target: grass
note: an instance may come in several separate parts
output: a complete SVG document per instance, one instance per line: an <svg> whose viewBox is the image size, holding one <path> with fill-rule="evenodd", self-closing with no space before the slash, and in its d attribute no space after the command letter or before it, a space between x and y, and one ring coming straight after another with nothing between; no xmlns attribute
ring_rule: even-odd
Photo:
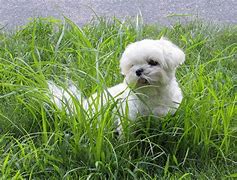
<svg viewBox="0 0 237 180"><path fill-rule="evenodd" d="M75 178L86 179L227 179L237 178L237 111L236 107L237 97L236 91L237 77L237 26L219 27L199 22L193 22L185 25L177 24L170 28L151 25L144 25L138 18L136 22L122 22L116 19L109 20L101 19L80 28L68 19L62 22L55 19L37 19L16 31L11 33L1 30L0 37L0 163L0 173L1 179L71 179ZM184 49L186 56L186 62L177 70L177 75L184 94L184 99L177 113L173 116L157 119L152 117L140 118L134 123L123 117L124 133L120 138L115 135L114 119L111 111L113 103L97 112L92 117L80 108L80 102L75 102L78 112L76 116L70 116L60 110L52 103L47 95L47 80L51 79L60 84L66 86L67 79L72 79L85 95L89 97L92 93L121 82L123 78L119 71L119 59L124 49L129 43L146 38L157 39L164 35Z"/></svg>

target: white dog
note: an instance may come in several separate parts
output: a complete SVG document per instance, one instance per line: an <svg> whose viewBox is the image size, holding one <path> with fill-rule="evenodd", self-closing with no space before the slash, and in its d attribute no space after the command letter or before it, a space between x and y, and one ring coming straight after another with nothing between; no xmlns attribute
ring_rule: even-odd
<svg viewBox="0 0 237 180"><path fill-rule="evenodd" d="M140 115L143 116L150 115L159 116L164 116L169 113L174 114L182 100L182 93L177 82L175 75L176 68L185 61L185 55L182 50L165 38L161 38L160 40L151 40L147 39L130 44L125 50L120 61L120 66L122 74L125 76L124 82L105 90L103 93L95 93L89 98L83 100L83 106L85 110L87 110L94 106L93 104L97 98L103 99L99 106L101 106L112 100L117 102L117 108L121 114L127 111L129 119L134 120ZM71 96L81 99L80 92L74 85L70 85L66 91L52 82L47 83L52 94L51 98L56 104L60 108L66 107L67 112L69 109L73 111L74 107Z"/></svg>

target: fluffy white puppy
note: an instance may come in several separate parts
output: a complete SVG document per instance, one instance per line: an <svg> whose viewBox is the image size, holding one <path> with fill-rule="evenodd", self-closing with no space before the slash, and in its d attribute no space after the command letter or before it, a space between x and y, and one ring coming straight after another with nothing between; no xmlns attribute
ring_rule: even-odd
<svg viewBox="0 0 237 180"><path fill-rule="evenodd" d="M89 98L83 100L83 107L87 110L91 108L93 110L95 99L99 98L102 99L100 103L99 108L103 105L112 100L117 102L117 110L122 114L126 111L128 116L131 120L135 120L139 116L153 115L158 116L164 116L170 112L170 113L174 114L182 100L182 93L177 82L175 75L176 68L185 61L185 55L183 51L165 38L161 38L160 40L153 40L147 39L130 44L125 50L121 57L120 64L121 72L125 77L123 83L117 85L107 89L100 93L95 93ZM80 92L74 85L70 85L66 91L52 82L48 83L52 96L52 99L60 109L61 108L66 105L66 110L69 111L69 109L73 111L74 106L72 102L72 96L80 100Z"/></svg>

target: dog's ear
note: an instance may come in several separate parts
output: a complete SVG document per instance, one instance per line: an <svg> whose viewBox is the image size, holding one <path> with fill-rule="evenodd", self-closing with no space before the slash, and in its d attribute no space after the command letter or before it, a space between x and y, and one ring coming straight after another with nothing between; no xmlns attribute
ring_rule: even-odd
<svg viewBox="0 0 237 180"><path fill-rule="evenodd" d="M129 69L128 68L127 62L128 62L127 58L123 52L121 59L120 60L120 71L123 76L124 74L125 76L126 72L128 72Z"/></svg>
<svg viewBox="0 0 237 180"><path fill-rule="evenodd" d="M169 68L174 69L184 62L185 60L185 55L183 51L177 46L171 42L166 38L165 37L161 37L161 39L159 41L163 48L164 57L166 61Z"/></svg>
<svg viewBox="0 0 237 180"><path fill-rule="evenodd" d="M125 76L129 70L132 66L131 61L129 61L127 51L128 53L128 49L132 46L133 46L134 43L130 43L125 49L120 59L120 68L121 74Z"/></svg>

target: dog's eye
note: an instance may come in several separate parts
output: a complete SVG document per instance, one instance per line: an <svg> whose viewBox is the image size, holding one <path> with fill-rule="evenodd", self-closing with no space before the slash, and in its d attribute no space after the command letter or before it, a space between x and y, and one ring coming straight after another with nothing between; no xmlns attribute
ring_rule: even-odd
<svg viewBox="0 0 237 180"><path fill-rule="evenodd" d="M160 64L158 62L151 59L148 61L148 64L152 66L156 66Z"/></svg>

